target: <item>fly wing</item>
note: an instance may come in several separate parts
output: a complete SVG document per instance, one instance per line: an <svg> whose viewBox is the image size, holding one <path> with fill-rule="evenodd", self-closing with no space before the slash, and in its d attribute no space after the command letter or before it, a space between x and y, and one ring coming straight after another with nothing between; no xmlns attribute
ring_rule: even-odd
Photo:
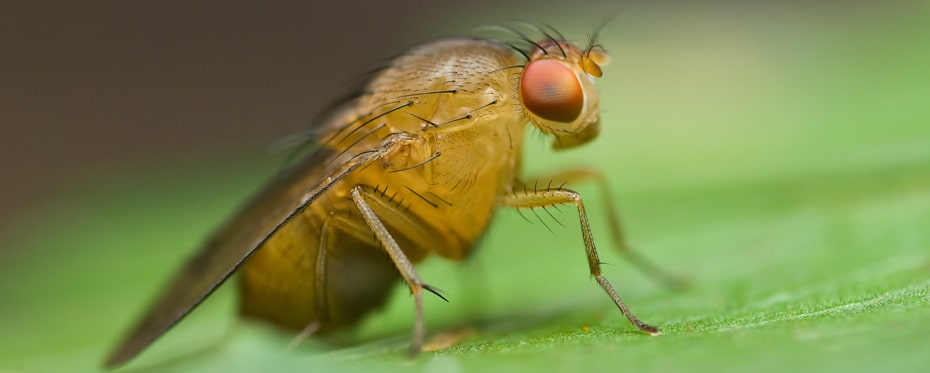
<svg viewBox="0 0 930 373"><path fill-rule="evenodd" d="M122 341L105 362L106 367L114 367L131 359L184 317L197 306L220 285L257 249L275 232L294 216L301 212L330 186L352 170L347 170L325 183L323 178L335 170L327 166L332 151L323 148L292 167L250 201L235 217L224 225L202 246L201 250L182 267L146 315Z"/></svg>

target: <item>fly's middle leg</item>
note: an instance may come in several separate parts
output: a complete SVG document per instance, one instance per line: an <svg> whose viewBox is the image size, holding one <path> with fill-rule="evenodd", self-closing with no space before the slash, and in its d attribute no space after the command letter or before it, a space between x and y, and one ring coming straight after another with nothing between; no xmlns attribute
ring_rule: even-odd
<svg viewBox="0 0 930 373"><path fill-rule="evenodd" d="M581 197L576 191L558 188L550 189L519 191L505 196L502 200L503 205L515 208L541 208L560 205L571 204L576 206L578 212L582 235L589 265L590 272L624 315L632 324L642 331L652 335L660 334L660 329L645 323L635 316L624 303L615 289L602 274L601 267L589 222Z"/></svg>

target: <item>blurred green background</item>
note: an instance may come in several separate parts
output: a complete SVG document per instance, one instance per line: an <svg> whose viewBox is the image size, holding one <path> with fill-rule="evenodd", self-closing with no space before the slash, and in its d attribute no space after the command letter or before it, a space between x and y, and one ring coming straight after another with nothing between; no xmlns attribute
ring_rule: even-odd
<svg viewBox="0 0 930 373"><path fill-rule="evenodd" d="M608 276L640 318L665 328L660 338L637 334L588 275L574 214L563 208L566 228L527 223L512 211L501 211L473 259L463 264L429 260L420 267L422 276L452 301L426 300L426 316L432 336L468 331L458 344L411 361L403 358L412 322L412 303L399 285L390 307L365 321L346 347L333 348L312 340L293 353L284 350L291 336L234 319L234 289L228 286L128 367L125 371L253 371L257 370L358 371L575 371L601 369L641 371L922 371L930 362L930 143L930 5L925 2L771 2L638 5L552 4L527 8L527 4L495 5L488 2L449 5L414 1L396 6L397 20L378 13L359 15L350 4L339 10L291 4L278 10L256 10L242 4L211 7L125 6L55 9L51 18L25 5L7 5L18 49L7 62L19 67L21 83L35 90L3 91L8 110L3 126L26 137L8 136L7 213L0 234L0 372L69 372L98 370L102 357L199 241L280 167L283 154L265 155L262 147L306 122L347 82L404 46L444 35L469 34L472 27L521 19L552 24L568 36L582 41L606 13L618 13L601 37L613 59L600 82L603 134L589 146L562 153L550 153L548 141L529 135L526 160L529 174L582 164L595 165L608 175L631 242L668 270L689 277L692 286L682 293L666 289L638 272L611 249L596 187L581 184ZM70 20L81 26L42 29L42 22ZM40 126L42 132L16 132L21 125ZM46 107L29 100L47 99Z"/></svg>

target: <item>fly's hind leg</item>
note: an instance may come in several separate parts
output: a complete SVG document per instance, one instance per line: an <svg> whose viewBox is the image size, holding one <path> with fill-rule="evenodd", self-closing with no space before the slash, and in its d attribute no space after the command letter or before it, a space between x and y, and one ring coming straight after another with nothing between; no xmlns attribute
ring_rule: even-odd
<svg viewBox="0 0 930 373"><path fill-rule="evenodd" d="M542 175L533 178L525 184L527 188L534 189L540 185L545 185L551 189L551 183L577 183L594 181L598 187L602 200L606 206L606 211L611 237L614 247L632 263L644 273L668 287L673 289L680 290L685 288L687 281L680 277L665 271L660 267L629 245L625 238L616 205L611 191L602 173L594 169L580 167L560 171L553 174Z"/></svg>
<svg viewBox="0 0 930 373"><path fill-rule="evenodd" d="M515 208L535 208L571 204L576 206L578 212L582 235L586 251L590 272L624 315L632 324L642 331L652 335L660 334L660 329L643 322L630 311L614 288L602 274L599 259L587 215L580 195L575 191L559 188L554 189L546 189L521 191L505 196L502 201L503 205Z"/></svg>
<svg viewBox="0 0 930 373"><path fill-rule="evenodd" d="M333 213L326 218L322 224L317 257L315 261L314 296L314 311L316 318L312 321L297 335L290 342L288 349L293 349L320 330L330 319L327 292L328 287L327 282L327 259L330 249L339 247L338 243L341 234L346 234L362 242L370 242L376 245L369 234L361 233L367 231L366 226L342 213Z"/></svg>

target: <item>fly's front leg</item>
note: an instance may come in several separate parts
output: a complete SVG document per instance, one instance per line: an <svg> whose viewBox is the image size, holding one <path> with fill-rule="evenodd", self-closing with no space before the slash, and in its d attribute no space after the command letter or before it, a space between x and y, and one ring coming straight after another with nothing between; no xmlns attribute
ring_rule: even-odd
<svg viewBox="0 0 930 373"><path fill-rule="evenodd" d="M586 251L590 272L628 320L641 331L654 335L660 334L660 328L646 324L634 315L624 303L614 288L602 274L597 252L587 215L580 195L575 191L559 188L527 191L522 193L518 192L504 197L502 201L503 205L515 208L532 208L545 207L568 204L572 204L576 206L578 212L582 235Z"/></svg>
<svg viewBox="0 0 930 373"><path fill-rule="evenodd" d="M551 174L532 178L525 185L534 189L543 183L551 188L552 182L563 183L595 182L598 187L602 200L606 206L606 212L612 241L615 248L638 268L651 277L671 288L680 290L685 287L686 281L680 277L666 272L629 245L625 238L616 205L611 191L607 182L602 173L593 169L580 167L564 170Z"/></svg>
<svg viewBox="0 0 930 373"><path fill-rule="evenodd" d="M431 288L424 284L414 267L380 219L366 200L371 199L377 201L377 196L372 193L373 188L363 185L359 185L352 188L351 197L369 228L375 235L378 241L387 253L410 289L415 301L415 318L413 335L410 347L410 355L417 355L422 349L425 331L423 310L422 295L424 289L436 293Z"/></svg>

